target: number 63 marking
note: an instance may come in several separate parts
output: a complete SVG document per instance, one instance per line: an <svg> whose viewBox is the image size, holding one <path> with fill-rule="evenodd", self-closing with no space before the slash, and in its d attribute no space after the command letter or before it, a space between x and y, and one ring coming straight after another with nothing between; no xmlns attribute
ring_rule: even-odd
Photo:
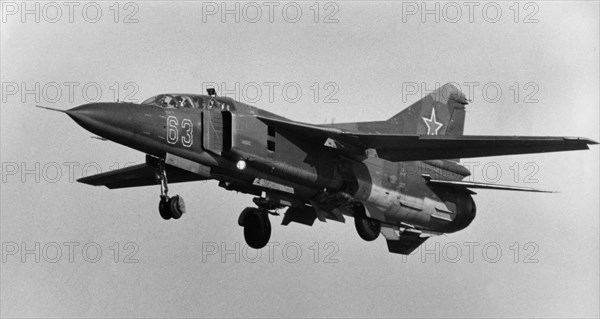
<svg viewBox="0 0 600 319"><path fill-rule="evenodd" d="M167 142L170 144L175 144L178 142L180 134L179 129L179 123L178 119L174 116L169 116L167 119ZM187 147L191 147L193 143L193 125L190 119L183 119L181 122L181 127L182 131L181 140L183 146Z"/></svg>

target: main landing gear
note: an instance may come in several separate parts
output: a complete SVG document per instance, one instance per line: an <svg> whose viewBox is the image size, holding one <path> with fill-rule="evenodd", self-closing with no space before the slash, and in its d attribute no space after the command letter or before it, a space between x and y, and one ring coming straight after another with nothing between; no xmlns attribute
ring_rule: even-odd
<svg viewBox="0 0 600 319"><path fill-rule="evenodd" d="M161 161L158 166L156 174L156 180L160 183L161 187L161 192L159 206L159 212L161 217L166 220L172 219L179 219L185 212L185 204L183 198L179 195L169 198L168 193L168 187L166 171L164 165L164 161Z"/></svg>
<svg viewBox="0 0 600 319"><path fill-rule="evenodd" d="M269 241L271 234L271 224L269 218L269 214L278 214L270 211L281 208L267 202L261 198L255 198L253 201L257 204L258 208L250 207L245 208L241 213L238 220L238 224L244 228L244 237L247 245L255 249L260 249L266 246Z"/></svg>

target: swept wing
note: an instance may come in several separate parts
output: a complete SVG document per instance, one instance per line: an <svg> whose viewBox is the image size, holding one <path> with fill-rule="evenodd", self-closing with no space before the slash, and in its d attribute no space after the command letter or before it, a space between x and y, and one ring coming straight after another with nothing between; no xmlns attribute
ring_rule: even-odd
<svg viewBox="0 0 600 319"><path fill-rule="evenodd" d="M599 144L594 141L586 138L578 137L519 136L493 136L461 135L457 136L393 134L366 133L347 131L337 128L320 126L259 116L258 118L269 125L278 129L282 135L286 134L303 138L309 136L324 144L329 139L346 150L360 150L375 149L379 157L391 161L405 161L480 157L504 155L538 153L589 149L588 145Z"/></svg>

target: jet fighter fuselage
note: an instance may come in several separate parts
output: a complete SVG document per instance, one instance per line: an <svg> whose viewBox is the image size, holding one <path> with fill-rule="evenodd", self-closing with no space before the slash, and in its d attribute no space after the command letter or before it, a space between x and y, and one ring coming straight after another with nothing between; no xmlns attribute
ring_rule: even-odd
<svg viewBox="0 0 600 319"><path fill-rule="evenodd" d="M269 240L271 231L269 215L282 208L288 208L281 224L295 222L311 226L316 219L344 222L347 216L353 217L357 231L363 239L370 241L383 234L391 252L409 254L431 236L458 231L468 226L475 217L476 209L472 196L476 188L527 191L539 191L534 189L463 181L471 172L460 164L459 158L586 149L595 142L584 138L496 136L464 136L463 131L467 101L463 93L449 83L385 121L314 125L291 121L285 118L226 97L186 94L160 94L141 103L96 103L83 105L64 112L89 131L101 137L145 153L147 161L139 165L79 179L84 183L115 188L161 185L160 215L166 219L179 219L186 209L182 197L168 197L168 183L215 180L225 189L254 195L257 208L246 208L238 219L248 244L254 248L263 248Z"/></svg>

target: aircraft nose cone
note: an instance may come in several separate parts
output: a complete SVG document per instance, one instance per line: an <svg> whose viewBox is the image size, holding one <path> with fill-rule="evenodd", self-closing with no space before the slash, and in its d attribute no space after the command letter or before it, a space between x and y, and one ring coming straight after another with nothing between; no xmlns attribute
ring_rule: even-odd
<svg viewBox="0 0 600 319"><path fill-rule="evenodd" d="M115 124L119 122L126 121L131 119L131 114L126 106L117 104L108 104L105 103L101 104L89 104L78 106L67 111L68 115L75 120L87 122L92 121L103 122L107 124Z"/></svg>
<svg viewBox="0 0 600 319"><path fill-rule="evenodd" d="M79 106L71 109L66 112L71 118L81 126L91 132L109 139L115 136L115 134L122 135L127 129L126 128L134 126L131 112L127 105L116 103L93 103Z"/></svg>

